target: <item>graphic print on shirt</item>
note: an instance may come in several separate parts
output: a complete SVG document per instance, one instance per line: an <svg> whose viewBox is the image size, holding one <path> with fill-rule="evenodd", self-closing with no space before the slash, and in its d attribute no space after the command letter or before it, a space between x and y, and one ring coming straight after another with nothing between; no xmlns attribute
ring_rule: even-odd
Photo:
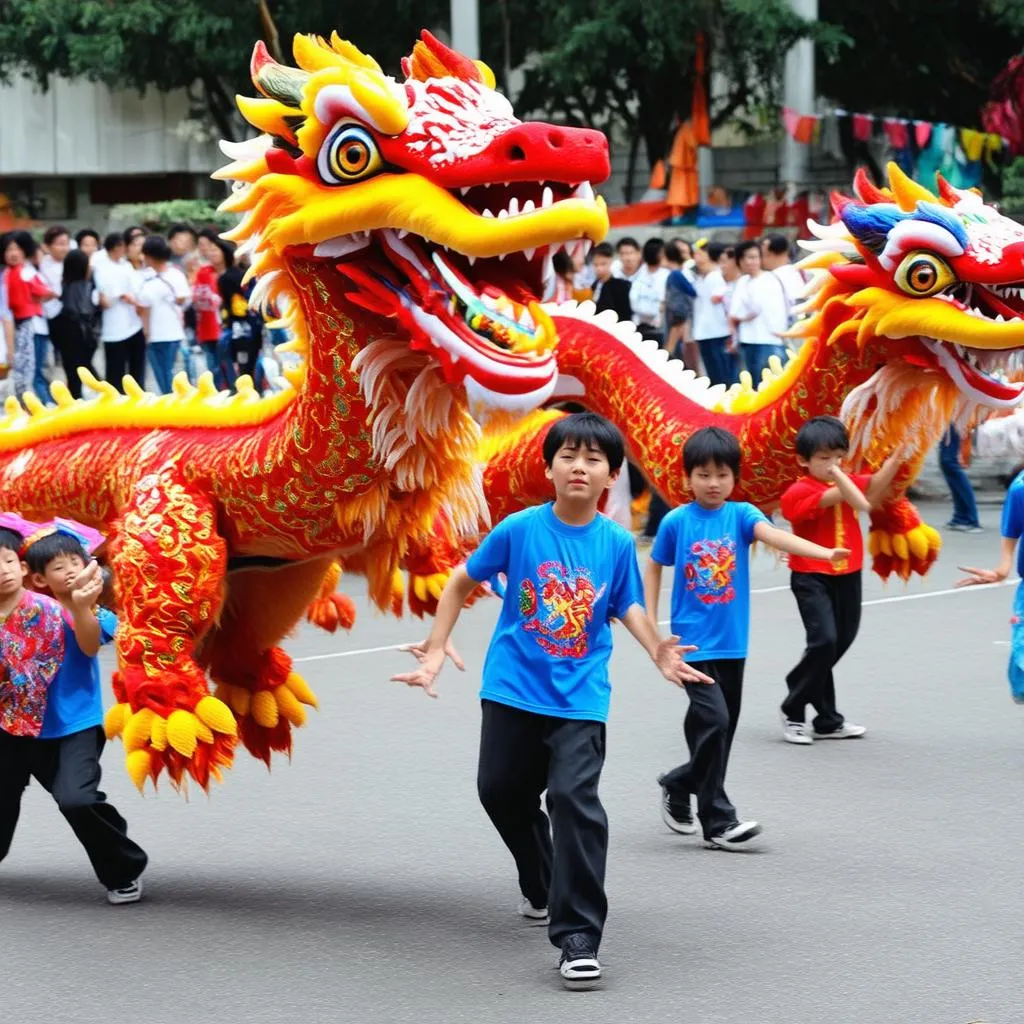
<svg viewBox="0 0 1024 1024"><path fill-rule="evenodd" d="M588 627L593 618L595 604L604 592L605 587L595 588L590 577L590 571L584 568L570 569L558 562L549 561L541 564L536 571L537 585L529 577L521 582L519 590L519 611L524 620L523 627L526 632L533 633L538 644L547 653L554 657L584 658L588 651Z"/></svg>
<svg viewBox="0 0 1024 1024"><path fill-rule="evenodd" d="M705 604L726 604L732 602L736 595L732 580L736 569L736 545L731 537L696 541L690 546L689 558L684 569L687 590L693 592L698 600Z"/></svg>

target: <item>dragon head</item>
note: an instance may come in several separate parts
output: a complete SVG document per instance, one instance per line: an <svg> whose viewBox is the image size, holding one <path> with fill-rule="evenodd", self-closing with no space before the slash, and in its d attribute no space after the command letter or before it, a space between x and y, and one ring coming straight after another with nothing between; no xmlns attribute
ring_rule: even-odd
<svg viewBox="0 0 1024 1024"><path fill-rule="evenodd" d="M979 192L958 190L940 178L938 196L916 183L890 164L888 188L875 188L861 169L855 179L856 198L832 196L836 222L828 226L808 224L817 240L802 244L816 253L803 263L827 271L817 279L820 289L809 304L820 312L802 333L822 330L821 320L829 320L831 300L838 300L843 310L835 336L852 337L861 347L872 346L872 354L908 386L920 388L924 375L939 382L949 409L1002 408L1016 406L1024 395L1024 386L996 375L1011 351L1024 347L1024 227L985 204ZM881 377L868 390L878 391Z"/></svg>
<svg viewBox="0 0 1024 1024"><path fill-rule="evenodd" d="M250 73L262 98L238 98L241 113L263 136L224 149L234 162L215 176L236 181L236 192L223 206L246 215L229 237L245 242L252 252L252 273L261 279L253 303L280 298L300 264L337 277L335 291L357 306L398 323L411 348L434 358L449 383L463 383L472 403L515 412L534 407L550 395L557 378L555 325L538 303L553 252L564 246L572 255L604 237L608 224L605 206L591 186L609 174L608 144L600 132L517 120L487 66L457 54L425 31L403 64L404 83L384 75L377 63L343 40L297 35L292 46L297 69L274 63L261 42L254 51Z"/></svg>

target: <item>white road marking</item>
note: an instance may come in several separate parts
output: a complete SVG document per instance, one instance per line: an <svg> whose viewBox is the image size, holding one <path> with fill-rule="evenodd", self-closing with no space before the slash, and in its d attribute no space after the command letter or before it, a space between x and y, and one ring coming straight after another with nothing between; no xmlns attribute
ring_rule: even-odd
<svg viewBox="0 0 1024 1024"><path fill-rule="evenodd" d="M918 600L963 593L981 591L1014 585L1020 582L1017 578L993 584L988 584L964 588L950 588L942 590L921 592L873 599L862 602L863 607ZM404 641L403 643L294 658L296 664L364 655L374 653L397 650L413 641ZM789 586L777 586L752 589L751 594L762 594L789 591ZM661 620L658 624L663 627L669 624L669 620Z"/></svg>

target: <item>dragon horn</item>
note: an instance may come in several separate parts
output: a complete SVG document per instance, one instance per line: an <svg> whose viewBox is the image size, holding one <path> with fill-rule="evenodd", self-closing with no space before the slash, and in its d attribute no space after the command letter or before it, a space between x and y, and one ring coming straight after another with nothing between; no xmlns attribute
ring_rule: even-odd
<svg viewBox="0 0 1024 1024"><path fill-rule="evenodd" d="M940 173L936 175L938 185L939 195L943 202L950 207L954 206L963 198L960 192L945 179Z"/></svg>
<svg viewBox="0 0 1024 1024"><path fill-rule="evenodd" d="M915 210L919 201L935 203L938 198L926 188L908 177L896 163L890 162L887 166L890 187L901 210L908 212Z"/></svg>
<svg viewBox="0 0 1024 1024"><path fill-rule="evenodd" d="M421 81L425 81L432 78L455 77L466 81L485 82L485 77L474 61L449 48L428 31L423 29L420 40L414 46L411 56L402 64L409 78Z"/></svg>
<svg viewBox="0 0 1024 1024"><path fill-rule="evenodd" d="M858 167L855 173L854 182L854 192L861 201L869 204L890 202L892 197L886 192L876 187L871 181L864 167Z"/></svg>
<svg viewBox="0 0 1024 1024"><path fill-rule="evenodd" d="M263 40L257 42L254 48L250 65L250 75L255 86L262 95L300 113L303 89L309 79L309 75L300 70L282 65L273 60Z"/></svg>

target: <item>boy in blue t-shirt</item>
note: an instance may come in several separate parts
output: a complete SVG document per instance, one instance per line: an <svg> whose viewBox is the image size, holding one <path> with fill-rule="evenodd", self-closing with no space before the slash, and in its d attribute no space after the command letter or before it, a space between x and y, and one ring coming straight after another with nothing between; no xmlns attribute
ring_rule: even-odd
<svg viewBox="0 0 1024 1024"><path fill-rule="evenodd" d="M1024 530L1024 470L1013 481L1008 490L1002 513L1001 534L1002 538L1000 563L996 569L983 569L961 566L960 570L970 575L957 582L956 587L1000 583L1008 577L1014 564L1015 552L1017 573L1023 580L1018 586L1013 602L1011 648L1008 671L1012 699L1019 704L1024 704L1024 545L1017 547Z"/></svg>
<svg viewBox="0 0 1024 1024"><path fill-rule="evenodd" d="M706 427L695 432L683 447L683 463L694 501L668 513L660 525L645 574L646 605L652 621L656 623L663 566L675 566L671 605L671 629L698 647L691 660L716 682L714 686L685 685L690 703L684 726L691 759L660 777L663 821L676 833L695 834L690 795L695 794L706 847L728 850L742 850L762 829L756 821L741 822L723 787L741 705L743 676L748 647L750 594L749 549L755 540L788 554L837 561L849 555L847 549L828 549L773 527L763 513L749 503L728 501L740 472L741 448L735 436L720 427Z"/></svg>
<svg viewBox="0 0 1024 1024"><path fill-rule="evenodd" d="M605 754L605 726L610 698L608 662L612 647L610 619L621 619L668 680L678 685L710 680L683 662L677 636L663 640L643 611L643 592L632 535L597 511L601 495L614 483L624 460L624 442L616 427L593 413L578 413L555 423L542 445L547 477L554 483L555 502L516 513L499 523L465 564L453 573L441 597L430 638L411 649L421 663L416 671L392 677L436 696L433 685L447 655L462 666L448 639L468 596L478 584L504 572L508 581L501 612L485 661L482 688L482 724L478 780L479 799L516 862L522 899L519 912L534 924L549 923L549 940L561 949L560 972L568 988L588 987L600 978L598 951L607 911L604 881L608 834L606 817L597 792ZM539 799L546 789L550 824Z"/></svg>
<svg viewBox="0 0 1024 1024"><path fill-rule="evenodd" d="M105 742L98 650L113 639L118 620L109 610L95 607L104 586L99 564L89 559L79 536L67 525L50 525L27 540L24 553L35 589L50 593L64 609L64 657L49 690L42 728L37 738L23 740L13 773L6 771L0 856L5 856L17 821L22 792L33 775L52 796L84 848L111 904L137 903L142 893L141 875L147 864L147 854L127 836L127 824L99 789L101 775L100 758Z"/></svg>

